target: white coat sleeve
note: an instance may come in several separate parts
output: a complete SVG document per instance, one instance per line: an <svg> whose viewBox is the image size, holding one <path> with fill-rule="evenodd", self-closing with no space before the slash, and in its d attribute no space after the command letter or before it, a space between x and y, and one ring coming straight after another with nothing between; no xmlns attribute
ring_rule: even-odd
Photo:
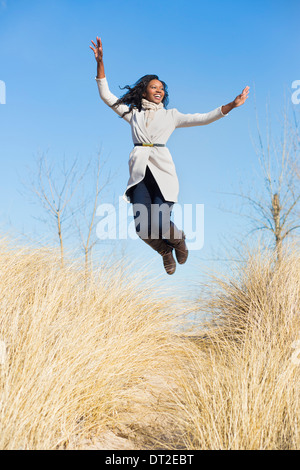
<svg viewBox="0 0 300 470"><path fill-rule="evenodd" d="M110 90L108 84L107 79L105 78L101 78L103 79L96 78L99 94L102 100L110 107L114 104L115 104L118 99ZM129 107L124 104L122 104L117 107L113 108L112 108L121 118L124 113L129 111ZM133 113L129 113L124 116L124 120L128 122L130 122L132 114Z"/></svg>
<svg viewBox="0 0 300 470"><path fill-rule="evenodd" d="M209 124L223 117L228 116L228 114L223 114L221 109L222 105L214 110L207 113L201 114L202 113L186 114L181 113L176 109L173 110L173 114L174 118L175 128L188 127L198 126L205 125Z"/></svg>

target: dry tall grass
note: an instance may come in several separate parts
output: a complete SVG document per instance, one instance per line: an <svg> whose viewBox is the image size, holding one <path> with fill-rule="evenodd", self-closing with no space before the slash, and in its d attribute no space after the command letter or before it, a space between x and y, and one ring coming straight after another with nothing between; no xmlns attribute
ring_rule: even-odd
<svg viewBox="0 0 300 470"><path fill-rule="evenodd" d="M185 385L185 401L182 407L188 411L189 429L187 447L195 449L298 449L300 444L300 292L300 258L295 250L290 254L286 253L281 263L275 263L270 253L263 255L259 253L251 257L243 268L239 266L235 275L228 279L217 278L210 284L210 295L203 308L212 315L211 320L207 326L206 334L198 342L199 352L194 357L190 372L190 376Z"/></svg>
<svg viewBox="0 0 300 470"><path fill-rule="evenodd" d="M119 266L103 267L88 280L84 279L84 270L74 264L62 268L59 260L52 251L27 249L10 249L2 243L0 258L0 338L2 349L0 369L1 419L0 449L47 449L80 447L84 439L100 436L109 426L119 430L127 423L133 408L139 403L141 416L130 419L144 421L149 401L158 386L146 377L176 374L176 357L180 348L180 339L175 340L173 324L176 316L170 308L170 301L162 296L154 300L154 287ZM166 411L166 400L156 400L148 414L155 409Z"/></svg>
<svg viewBox="0 0 300 470"><path fill-rule="evenodd" d="M300 445L299 394L300 361L297 354L300 337L299 319L300 293L299 255L295 251L275 267L270 256L255 256L230 279L216 279L210 284L210 296L197 304L211 317L207 325L194 330L193 337L178 333L178 324L192 307L179 304L176 297L159 296L155 285L139 275L135 278L126 266L103 267L85 279L84 270L74 263L61 268L59 260L52 251L23 248L11 249L2 242L0 253L0 362L1 424L0 449L36 449L79 448L97 444L108 429L128 443L126 448L247 449L295 449Z"/></svg>

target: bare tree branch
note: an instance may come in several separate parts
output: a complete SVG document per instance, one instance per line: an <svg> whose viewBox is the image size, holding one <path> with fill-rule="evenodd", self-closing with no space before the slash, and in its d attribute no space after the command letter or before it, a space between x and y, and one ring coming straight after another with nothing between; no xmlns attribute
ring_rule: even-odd
<svg viewBox="0 0 300 470"><path fill-rule="evenodd" d="M43 221L51 220L54 224L60 247L61 260L61 264L64 265L64 252L63 227L66 221L72 214L69 206L75 194L87 171L87 167L80 172L77 168L77 159L74 160L71 165L67 168L65 159L63 159L63 170L54 174L53 166L49 166L47 158L45 154L40 154L37 162L38 170L31 184L31 189L39 202L46 213L46 217L39 219Z"/></svg>
<svg viewBox="0 0 300 470"><path fill-rule="evenodd" d="M247 217L251 219L254 225L253 231L260 230L267 230L273 234L277 259L280 261L283 241L289 236L291 232L299 229L299 217L297 211L299 207L300 195L299 186L299 157L300 142L298 125L294 112L294 119L295 123L293 128L289 119L288 109L284 109L281 123L282 129L282 136L279 142L273 138L269 116L270 116L269 102L267 102L266 112L267 114L266 132L265 136L266 144L264 144L262 134L259 123L255 99L256 122L258 143L253 141L253 146L258 158L264 180L264 185L262 189L261 196L241 193L239 197L243 198L254 213L247 214Z"/></svg>

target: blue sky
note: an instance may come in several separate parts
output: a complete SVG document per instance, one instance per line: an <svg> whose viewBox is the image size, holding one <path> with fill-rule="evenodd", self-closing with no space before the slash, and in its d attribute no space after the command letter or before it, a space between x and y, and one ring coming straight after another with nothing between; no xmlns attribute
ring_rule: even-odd
<svg viewBox="0 0 300 470"><path fill-rule="evenodd" d="M195 281L215 256L224 256L224 246L231 251L230 243L245 230L244 221L229 211L238 209L238 201L225 193L239 192L240 184L245 188L257 184L258 163L249 134L256 135L254 92L262 129L264 125L266 102L270 101L275 132L280 130L280 118L284 104L284 96L290 101L292 81L300 79L299 60L300 31L299 26L300 2L296 0L254 0L250 2L218 0L207 1L167 0L158 2L133 0L122 1L110 0L0 0L0 79L6 83L6 105L0 105L0 219L2 231L24 232L42 238L48 233L46 227L35 219L41 211L24 196L21 180L28 179L28 168L34 168L34 160L40 152L47 152L49 160L56 165L65 157L69 162L76 156L82 163L96 154L100 147L108 169L116 175L104 202L110 202L123 194L128 178L128 157L132 147L130 127L100 101L95 80L96 64L89 44L99 34L103 42L106 74L112 91L117 95L123 93L118 87L133 83L146 73L155 73L168 84L170 96L169 108L175 107L182 112L206 112L233 100L246 85L250 85L250 96L245 105L232 111L229 116L208 126L177 130L170 138L168 146L175 162L180 184L180 203L205 204L205 241L203 250L191 252L188 264L179 267L175 275L166 281L170 285L181 285ZM121 247L132 258L138 256L152 266L154 271L165 279L160 259L138 239L115 245L116 250ZM103 245L99 252L112 249Z"/></svg>

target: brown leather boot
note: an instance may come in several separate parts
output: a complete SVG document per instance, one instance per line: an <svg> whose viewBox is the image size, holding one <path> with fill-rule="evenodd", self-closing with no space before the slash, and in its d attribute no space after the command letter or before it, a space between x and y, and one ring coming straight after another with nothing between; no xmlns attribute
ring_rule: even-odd
<svg viewBox="0 0 300 470"><path fill-rule="evenodd" d="M176 263L172 253L172 249L171 251L168 251L163 254L162 255L164 267L167 273L167 274L171 275L174 274L174 273L176 269Z"/></svg>
<svg viewBox="0 0 300 470"><path fill-rule="evenodd" d="M185 242L186 237L183 231L176 228L175 224L171 221L170 226L170 230L169 237L167 237L166 241L169 246L173 247L175 250L176 257L179 264L184 264L186 261L188 257L188 251L187 246Z"/></svg>
<svg viewBox="0 0 300 470"><path fill-rule="evenodd" d="M176 263L172 253L173 249L173 247L172 247L165 242L165 240L161 239L149 239L151 238L146 239L142 238L143 241L150 246L162 256L163 260L163 264L167 274L171 275L175 272L176 268Z"/></svg>
<svg viewBox="0 0 300 470"><path fill-rule="evenodd" d="M185 241L186 236L182 231L182 239L181 239L176 242L172 243L173 248L174 247L177 260L179 264L184 264L186 261L188 257L188 250Z"/></svg>

